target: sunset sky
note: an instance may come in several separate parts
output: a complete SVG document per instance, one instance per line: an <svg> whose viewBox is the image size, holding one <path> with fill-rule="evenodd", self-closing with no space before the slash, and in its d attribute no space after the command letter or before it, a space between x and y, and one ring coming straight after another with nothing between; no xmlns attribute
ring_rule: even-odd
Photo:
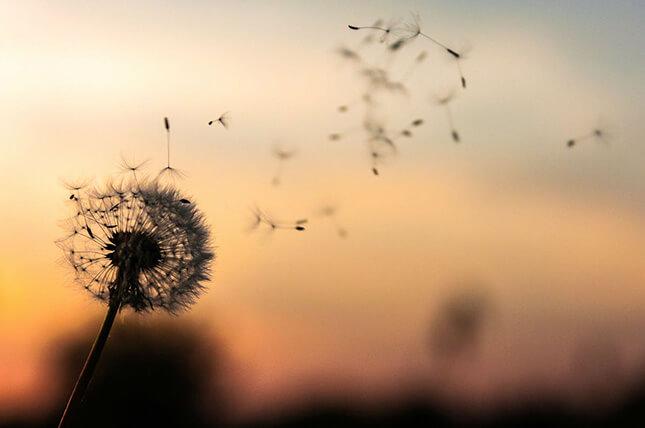
<svg viewBox="0 0 645 428"><path fill-rule="evenodd" d="M0 177L4 186L0 223L0 415L35 407L48 396L46 352L58 338L98 324L106 309L76 285L54 241L62 235L60 221L70 214L63 180L93 177L98 184L119 173L120 155L148 161L147 171L154 176L166 161L163 117L170 117L173 163L188 174L178 185L198 203L212 229L217 255L210 289L183 318L196 320L223 339L235 367L233 392L243 413L285 405L304 388L331 393L338 391L378 401L415 379L433 382L435 370L427 339L430 323L446 297L477 283L495 306L478 356L456 367L456 380L445 394L474 404L537 387L572 392L579 380L569 363L577 346L601 336L619 347L627 372L645 360L645 172L644 5L638 1L349 1L0 2ZM392 96L380 107L387 124L396 128L418 117L426 121L373 176L361 132L330 142L327 135L362 126L359 110L339 114L336 108L360 98L363 85L358 73L335 53L340 45L356 47L365 33L350 31L346 24L369 25L377 18L408 17L411 10L422 16L422 30L452 46L472 48L462 64L469 88L458 88L454 62L426 39L417 39L398 57L393 73L405 71L414 57L425 48L430 56L408 80L409 96ZM307 232L247 233L254 203L287 220L309 217ZM432 96L455 88L457 96L450 108L463 142L452 143L444 111L431 103ZM270 184L278 163L270 152L276 143L298 152L284 165L281 186ZM610 135L608 146L591 140L568 150L565 141L600 126ZM325 203L338 206L337 222L349 231L346 239L338 238L333 222L316 214ZM230 129L206 125L224 111L231 111ZM363 52L375 62L384 54L385 46L376 44ZM138 315L126 314L120 322L136 321Z"/></svg>

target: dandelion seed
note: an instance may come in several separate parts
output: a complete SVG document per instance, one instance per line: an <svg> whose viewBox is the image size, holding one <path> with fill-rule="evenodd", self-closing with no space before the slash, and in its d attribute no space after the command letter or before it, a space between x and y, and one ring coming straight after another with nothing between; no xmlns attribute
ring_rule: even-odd
<svg viewBox="0 0 645 428"><path fill-rule="evenodd" d="M377 121L367 118L362 125L367 134L367 144L371 158L372 168L373 175L379 175L378 165L387 157L392 156L397 154L397 148L393 138L391 138L383 125Z"/></svg>
<svg viewBox="0 0 645 428"><path fill-rule="evenodd" d="M278 164L276 171L272 180L272 185L276 186L280 185L282 179L283 167L283 163L290 159L296 154L296 150L286 150L278 146L274 146L272 152L273 156L277 158Z"/></svg>
<svg viewBox="0 0 645 428"><path fill-rule="evenodd" d="M339 237L344 238L348 236L347 230L338 223L337 216L338 208L333 205L323 205L318 211L318 213L321 217L329 219L333 224Z"/></svg>
<svg viewBox="0 0 645 428"><path fill-rule="evenodd" d="M608 133L604 130L598 127L593 129L592 131L588 133L568 140L567 143L567 147L571 148L580 143L593 140L607 144L609 143Z"/></svg>
<svg viewBox="0 0 645 428"><path fill-rule="evenodd" d="M399 39L395 42L391 44L388 48L390 51L394 52L400 50L405 44L408 40L409 39L400 38L402 39Z"/></svg>
<svg viewBox="0 0 645 428"><path fill-rule="evenodd" d="M173 181L185 177L185 172L170 166L170 127L168 118L164 116L164 126L166 130L167 140L167 167L162 168L157 177L157 179L169 178Z"/></svg>
<svg viewBox="0 0 645 428"><path fill-rule="evenodd" d="M419 53L411 65L408 69L404 76L401 80L403 81L407 81L411 76L415 69L426 60L427 56L427 51L424 50Z"/></svg>
<svg viewBox="0 0 645 428"><path fill-rule="evenodd" d="M219 119L209 121L208 124L210 127L213 123L217 122L221 124L227 130L230 124L230 119L229 112L226 112L224 113L217 118Z"/></svg>
<svg viewBox="0 0 645 428"><path fill-rule="evenodd" d="M57 242L75 273L77 282L99 300L109 305L106 318L65 409L59 427L66 426L77 409L87 388L117 313L127 306L139 313L159 309L174 313L191 305L204 289L203 283L210 278L209 265L214 256L210 246L209 231L196 207L182 203L178 190L171 186L162 186L157 182L143 182L131 180L116 184L110 183L100 190L84 191L79 188L74 199L76 215L66 221L68 234Z"/></svg>
<svg viewBox="0 0 645 428"><path fill-rule="evenodd" d="M421 19L418 13L411 13L411 20L406 21L402 26L396 29L396 34L400 36L403 40L408 41L420 36L424 37L436 45L442 48L456 60L456 62L460 78L461 85L465 90L466 86L466 80L462 71L460 62L464 57L463 53L458 52L425 33L421 29Z"/></svg>
<svg viewBox="0 0 645 428"><path fill-rule="evenodd" d="M410 12L411 20L405 21L401 27L397 28L396 34L407 40L410 40L420 36L424 37L445 50L456 58L462 57L459 53L427 34L423 33L421 29L421 19L419 14Z"/></svg>
<svg viewBox="0 0 645 428"><path fill-rule="evenodd" d="M338 111L341 113L344 113L348 111L348 106L346 105L342 105L338 107Z"/></svg>
<svg viewBox="0 0 645 428"><path fill-rule="evenodd" d="M359 54L355 51L351 49L344 46L340 46L336 51L339 55L341 58L356 62L361 62L361 58Z"/></svg>
<svg viewBox="0 0 645 428"><path fill-rule="evenodd" d="M424 123L423 119L415 119L415 120L411 122L411 124L413 127L417 127L422 125Z"/></svg>
<svg viewBox="0 0 645 428"><path fill-rule="evenodd" d="M308 219L300 219L293 222L283 222L275 220L271 215L255 206L251 210L253 216L250 231L255 230L264 224L269 232L277 230L291 230L302 231L306 230L304 225L308 223Z"/></svg>
<svg viewBox="0 0 645 428"><path fill-rule="evenodd" d="M453 119L452 112L449 105L454 98L454 91L452 91L446 95L442 97L434 96L434 102L438 105L442 106L445 110L450 130L451 137L455 143L461 142L459 132L455 128Z"/></svg>
<svg viewBox="0 0 645 428"><path fill-rule="evenodd" d="M403 94L407 94L407 89L403 83L392 80L386 70L379 68L371 67L367 67L362 70L362 75L367 78L368 84L372 91L382 89L393 92L399 92ZM363 99L366 101L372 101L371 96Z"/></svg>
<svg viewBox="0 0 645 428"><path fill-rule="evenodd" d="M385 42L390 34L397 26L399 22L398 20L392 20L385 26L381 26L383 25L379 19L374 25L368 26L363 26L347 25L352 30L374 30L378 31L382 33L380 40L381 43Z"/></svg>

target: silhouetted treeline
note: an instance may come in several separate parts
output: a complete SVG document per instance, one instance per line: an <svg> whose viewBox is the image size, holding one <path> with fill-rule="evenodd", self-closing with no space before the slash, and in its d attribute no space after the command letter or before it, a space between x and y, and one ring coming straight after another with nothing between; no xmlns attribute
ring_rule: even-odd
<svg viewBox="0 0 645 428"><path fill-rule="evenodd" d="M225 356L220 345L196 326L175 320L167 323L139 323L127 320L115 328L75 424L79 427L212 427L250 428L269 427L498 427L645 427L645 371L632 383L632 387L611 404L599 402L584 408L575 408L554 397L538 394L496 407L484 416L445 405L443 401L433 396L421 385L387 405L367 407L363 401L319 396L303 391L300 403L285 403L285 411L242 423L232 423L226 381ZM10 421L0 421L0 428L26 428L55 427L90 344L92 331L87 336L56 344L57 353L52 357L60 378L59 399L42 415L25 415Z"/></svg>

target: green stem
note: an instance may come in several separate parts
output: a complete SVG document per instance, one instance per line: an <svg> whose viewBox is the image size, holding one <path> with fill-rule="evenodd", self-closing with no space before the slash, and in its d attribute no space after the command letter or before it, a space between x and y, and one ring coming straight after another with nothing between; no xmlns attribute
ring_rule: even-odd
<svg viewBox="0 0 645 428"><path fill-rule="evenodd" d="M116 316L121 305L121 298L111 299L106 316L101 328L89 354L64 411L59 423L58 428L63 428L69 425L81 402L92 378L103 349L107 341Z"/></svg>

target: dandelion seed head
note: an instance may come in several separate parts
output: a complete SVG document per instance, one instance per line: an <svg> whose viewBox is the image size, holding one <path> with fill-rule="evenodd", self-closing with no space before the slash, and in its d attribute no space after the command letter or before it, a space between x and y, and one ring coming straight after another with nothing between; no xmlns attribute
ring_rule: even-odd
<svg viewBox="0 0 645 428"><path fill-rule="evenodd" d="M118 298L123 306L129 306L137 312L161 309L174 313L191 305L204 289L204 282L210 279L210 263L214 257L210 244L210 234L203 217L194 204L182 197L175 187L161 184L157 181L145 182L134 180L124 180L118 183L112 182L99 189L79 191L78 198L74 201L76 215L66 220L64 224L66 235L56 243L63 249L66 260L74 269L77 282L101 301L108 302Z"/></svg>

